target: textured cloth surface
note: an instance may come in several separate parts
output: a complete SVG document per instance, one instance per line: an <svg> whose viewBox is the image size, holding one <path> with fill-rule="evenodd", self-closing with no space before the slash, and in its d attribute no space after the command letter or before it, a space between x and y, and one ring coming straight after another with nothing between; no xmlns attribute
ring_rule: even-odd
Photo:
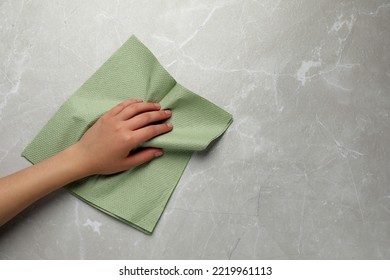
<svg viewBox="0 0 390 280"><path fill-rule="evenodd" d="M86 202L102 211L147 233L152 233L193 152L203 150L226 130L232 120L231 115L210 102L178 84L160 64L154 56L136 37L132 37L122 45L60 108L23 152L23 156L33 163L37 163L59 152L78 141L85 131L105 112L124 100L136 98L160 103L163 109L172 109L173 115L169 120L174 126L173 131L150 140L142 146L162 147L165 153L162 157L128 171L109 176L97 175L88 177L67 186L68 190Z"/></svg>

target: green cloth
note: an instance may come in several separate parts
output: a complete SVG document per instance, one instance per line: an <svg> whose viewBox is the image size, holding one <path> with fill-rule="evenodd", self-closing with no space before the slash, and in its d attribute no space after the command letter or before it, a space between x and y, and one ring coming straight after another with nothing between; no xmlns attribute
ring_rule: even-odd
<svg viewBox="0 0 390 280"><path fill-rule="evenodd" d="M109 176L95 175L70 184L67 188L70 192L94 207L150 235L155 227L193 152L206 149L212 141L222 135L232 121L231 115L205 99L197 95L176 82L160 64L154 56L136 37L132 37L122 45L59 109L22 153L25 158L35 164L61 151L78 141L83 134L102 114L122 101L135 98L160 103L163 109L172 109L173 115L169 121L175 126L172 132L156 137L143 145L163 148L165 153L162 157L128 171Z"/></svg>

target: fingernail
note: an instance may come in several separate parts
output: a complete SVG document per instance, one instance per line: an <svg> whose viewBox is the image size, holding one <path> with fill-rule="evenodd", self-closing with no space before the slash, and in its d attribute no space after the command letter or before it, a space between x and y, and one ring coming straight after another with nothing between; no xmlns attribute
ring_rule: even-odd
<svg viewBox="0 0 390 280"><path fill-rule="evenodd" d="M165 115L171 115L172 114L171 110L165 110L163 111L167 114Z"/></svg>
<svg viewBox="0 0 390 280"><path fill-rule="evenodd" d="M161 151L159 151L154 154L155 157L159 157L163 155L163 152Z"/></svg>
<svg viewBox="0 0 390 280"><path fill-rule="evenodd" d="M173 125L170 123L166 123L166 124L169 128L173 128Z"/></svg>
<svg viewBox="0 0 390 280"><path fill-rule="evenodd" d="M141 99L135 99L136 102L143 102L143 100Z"/></svg>
<svg viewBox="0 0 390 280"><path fill-rule="evenodd" d="M160 104L158 103L154 103L155 107L160 108Z"/></svg>

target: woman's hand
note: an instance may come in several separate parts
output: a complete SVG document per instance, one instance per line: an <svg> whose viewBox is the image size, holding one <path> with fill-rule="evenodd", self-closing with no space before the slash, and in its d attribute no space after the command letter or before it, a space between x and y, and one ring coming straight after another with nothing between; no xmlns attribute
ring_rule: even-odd
<svg viewBox="0 0 390 280"><path fill-rule="evenodd" d="M168 123L160 124L152 124L168 119L171 115L171 110L160 110L160 105L156 103L143 102L140 100L128 100L116 106L106 113L91 127L86 132L79 141L74 145L78 152L78 156L84 165L88 175L97 174L110 174L115 173L129 169L149 161L163 154L162 150L158 148L147 148L130 154L130 151L154 137L163 134L172 130L172 125Z"/></svg>
<svg viewBox="0 0 390 280"><path fill-rule="evenodd" d="M134 153L129 152L144 142L154 137L170 131L173 125L168 124L153 124L170 118L171 114L170 110L160 110L159 104L144 102L137 100L129 100L118 105L106 113L90 128L86 132L77 143L57 154L37 164L0 179L0 226L5 223L29 205L51 192L71 182L93 174L111 174L135 167L156 157L162 155L162 150L157 148L147 148Z"/></svg>

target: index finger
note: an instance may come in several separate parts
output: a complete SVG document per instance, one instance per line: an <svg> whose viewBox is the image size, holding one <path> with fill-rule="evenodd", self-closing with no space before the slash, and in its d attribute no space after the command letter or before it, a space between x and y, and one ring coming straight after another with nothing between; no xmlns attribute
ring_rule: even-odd
<svg viewBox="0 0 390 280"><path fill-rule="evenodd" d="M107 114L111 116L116 116L118 114L128 106L133 104L143 102L143 100L139 99L129 99L131 100L127 100L115 106L108 111Z"/></svg>

